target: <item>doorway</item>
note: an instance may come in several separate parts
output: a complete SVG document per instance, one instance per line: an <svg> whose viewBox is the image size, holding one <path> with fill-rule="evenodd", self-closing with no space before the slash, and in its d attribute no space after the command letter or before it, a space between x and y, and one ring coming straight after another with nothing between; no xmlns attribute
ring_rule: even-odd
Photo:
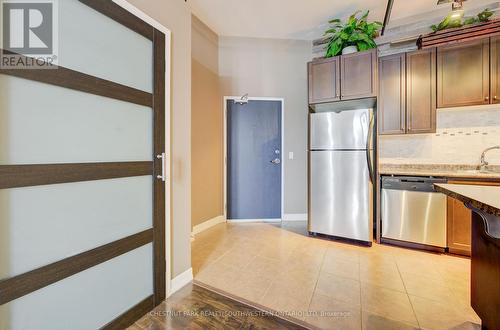
<svg viewBox="0 0 500 330"><path fill-rule="evenodd" d="M165 299L170 279L167 262L170 243L166 239L169 235L169 184L166 177L169 172L169 88L170 38L169 31L160 27L133 8L124 8L114 2L66 0L58 2L59 24L58 39L62 55L56 68L46 70L31 68L0 69L0 270L0 329L124 328Z"/></svg>
<svg viewBox="0 0 500 330"><path fill-rule="evenodd" d="M284 142L283 122L284 118L284 100L280 98L254 98L226 97L224 101L225 140L225 214L227 221L242 222L281 222L283 212Z"/></svg>

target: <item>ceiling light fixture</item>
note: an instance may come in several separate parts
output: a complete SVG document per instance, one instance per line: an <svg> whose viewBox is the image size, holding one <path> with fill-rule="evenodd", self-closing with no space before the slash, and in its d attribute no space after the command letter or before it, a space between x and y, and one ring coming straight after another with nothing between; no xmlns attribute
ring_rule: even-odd
<svg viewBox="0 0 500 330"><path fill-rule="evenodd" d="M468 0L438 0L437 5L445 4L448 3L452 3L452 11L449 17L453 19L460 19L464 16L465 12L463 8L463 2Z"/></svg>
<svg viewBox="0 0 500 330"><path fill-rule="evenodd" d="M468 1L466 0L438 0L437 5L445 4L448 3L452 3L452 10L459 10L463 9L463 2Z"/></svg>

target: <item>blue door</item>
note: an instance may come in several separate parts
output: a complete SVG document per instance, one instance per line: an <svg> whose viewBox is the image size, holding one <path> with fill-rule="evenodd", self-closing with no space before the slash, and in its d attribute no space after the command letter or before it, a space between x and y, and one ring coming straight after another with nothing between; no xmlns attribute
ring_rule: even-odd
<svg viewBox="0 0 500 330"><path fill-rule="evenodd" d="M251 100L246 104L238 104L232 100L228 100L227 107L227 197L228 219L232 220L269 219L281 219L281 186L282 156L281 133L282 126L281 109L282 103L278 101L265 101Z"/></svg>

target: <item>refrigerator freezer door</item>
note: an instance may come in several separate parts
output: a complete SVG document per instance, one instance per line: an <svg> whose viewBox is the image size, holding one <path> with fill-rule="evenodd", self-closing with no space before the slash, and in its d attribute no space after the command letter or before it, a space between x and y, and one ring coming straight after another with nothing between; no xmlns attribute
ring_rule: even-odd
<svg viewBox="0 0 500 330"><path fill-rule="evenodd" d="M372 109L363 109L361 110L351 110L339 112L315 113L310 115L310 150L354 150L367 149L367 142Z"/></svg>
<svg viewBox="0 0 500 330"><path fill-rule="evenodd" d="M311 172L310 176L309 217L309 232L369 242L372 241L373 216L372 207L372 186L369 177L366 155L366 151L311 151L310 156Z"/></svg>

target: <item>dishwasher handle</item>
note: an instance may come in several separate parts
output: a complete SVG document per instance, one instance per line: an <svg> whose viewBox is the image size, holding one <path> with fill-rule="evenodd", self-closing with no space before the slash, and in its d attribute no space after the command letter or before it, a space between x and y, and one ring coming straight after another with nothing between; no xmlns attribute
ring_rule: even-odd
<svg viewBox="0 0 500 330"><path fill-rule="evenodd" d="M411 191L422 192L436 192L434 185L436 183L447 183L447 179L443 178L437 178L415 177L384 177L382 180L382 189L397 190Z"/></svg>

